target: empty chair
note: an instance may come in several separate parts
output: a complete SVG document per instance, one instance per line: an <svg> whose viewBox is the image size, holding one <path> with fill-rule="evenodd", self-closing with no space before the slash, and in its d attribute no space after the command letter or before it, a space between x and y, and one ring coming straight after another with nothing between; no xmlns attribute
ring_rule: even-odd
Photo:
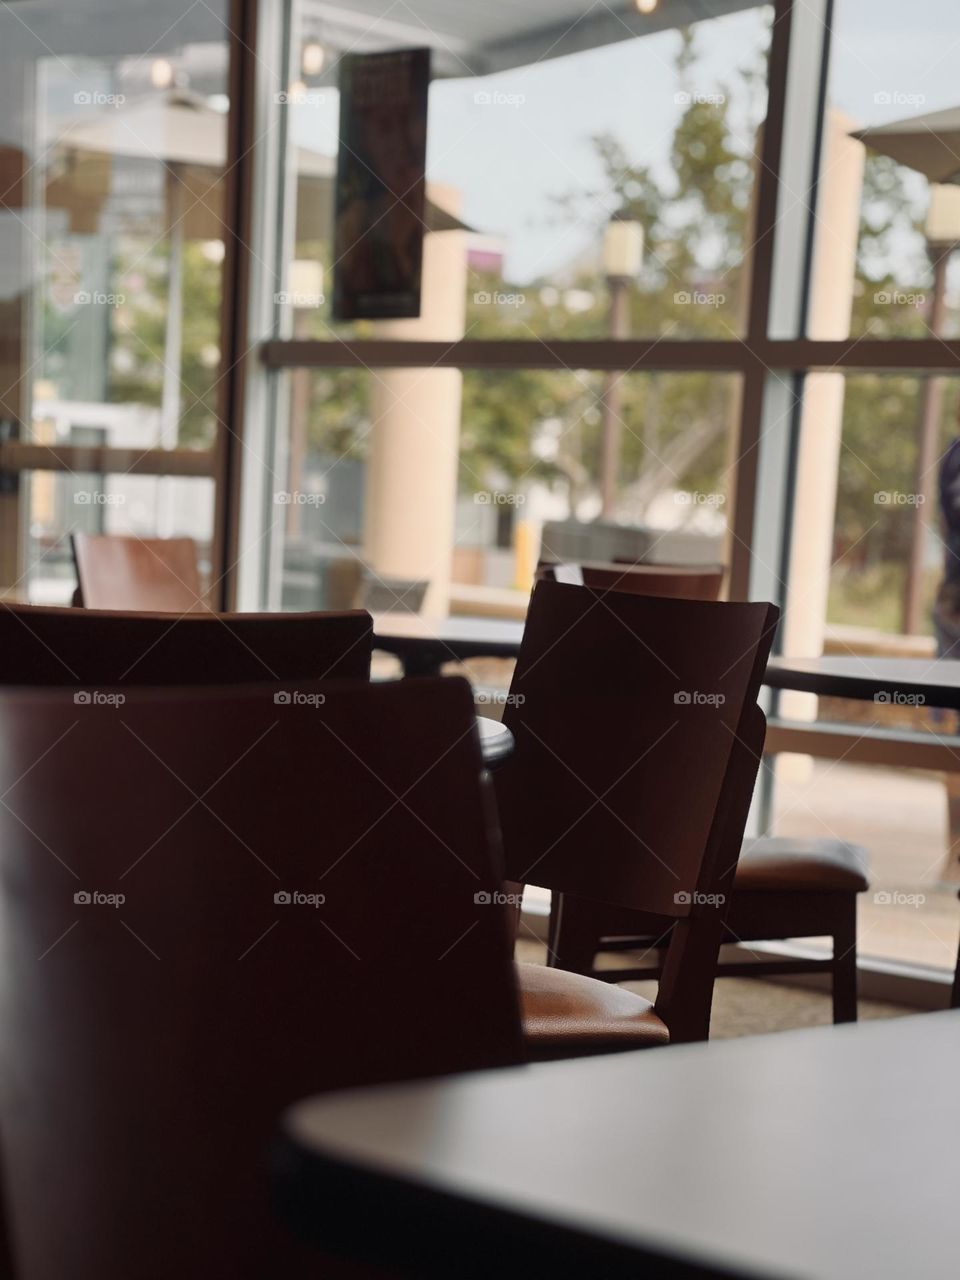
<svg viewBox="0 0 960 1280"><path fill-rule="evenodd" d="M534 591L504 719L516 738L514 754L495 776L508 878L590 901L654 914L671 941L655 1005L619 988L558 968L519 966L528 1053L535 1058L575 1055L706 1037L723 918L732 883L763 745L765 721L756 701L778 613L772 605L703 603L609 593L603 600L586 588L541 581Z"/></svg>
<svg viewBox="0 0 960 1280"><path fill-rule="evenodd" d="M294 1271L269 1209L270 1150L283 1108L316 1090L506 1064L522 1055L510 942L491 862L491 837L470 688L463 680L405 683L310 686L314 701L277 707L271 686L231 690L130 690L121 712L105 704L78 709L66 690L6 690L0 694L0 1112L7 1199L20 1280L126 1280L131 1277L338 1275L337 1269Z"/></svg>
<svg viewBox="0 0 960 1280"><path fill-rule="evenodd" d="M71 685L88 689L116 685L202 684L335 678L368 680L372 645L372 619L365 612L282 614L192 614L184 615L125 613L19 605L0 602L0 685Z"/></svg>
<svg viewBox="0 0 960 1280"><path fill-rule="evenodd" d="M92 609L184 613L208 611L209 607L202 593L195 542L189 538L151 538L73 533L71 543L78 584L75 604Z"/></svg>
<svg viewBox="0 0 960 1280"><path fill-rule="evenodd" d="M602 591L613 590L644 595L689 599L716 600L722 588L725 571L722 566L689 566L626 564L607 562L582 562L578 563L542 563L538 568L538 579L558 581Z"/></svg>
<svg viewBox="0 0 960 1280"><path fill-rule="evenodd" d="M857 897L868 889L868 853L862 847L832 838L791 838L765 836L744 842L727 918L728 942L770 941L799 937L830 937L832 946L830 958L806 957L724 962L717 971L724 976L819 972L830 974L834 1022L853 1021L857 1016ZM596 953L604 946L659 951L654 944L661 931L641 936L638 919L625 912L599 911L594 903L574 898L564 902L555 894L551 914L550 949L558 967L591 974ZM724 571L638 565L560 565L542 566L543 576L565 582L580 582L594 590L707 599L717 598ZM650 963L598 971L608 982L660 976L659 958Z"/></svg>

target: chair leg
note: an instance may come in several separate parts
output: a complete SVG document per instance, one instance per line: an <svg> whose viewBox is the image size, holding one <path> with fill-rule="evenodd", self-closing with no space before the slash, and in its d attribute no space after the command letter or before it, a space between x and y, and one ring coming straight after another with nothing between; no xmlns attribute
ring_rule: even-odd
<svg viewBox="0 0 960 1280"><path fill-rule="evenodd" d="M858 1017L857 931L856 908L856 895L850 894L848 903L844 904L843 921L834 928L833 937L832 998L834 1023L855 1022Z"/></svg>
<svg viewBox="0 0 960 1280"><path fill-rule="evenodd" d="M600 936L596 931L597 927L592 904L576 896L554 891L552 896L548 940L547 966L590 976L593 971L594 958L599 948Z"/></svg>
<svg viewBox="0 0 960 1280"><path fill-rule="evenodd" d="M950 1008L960 1008L960 949L958 949L958 953L953 984L951 993Z"/></svg>

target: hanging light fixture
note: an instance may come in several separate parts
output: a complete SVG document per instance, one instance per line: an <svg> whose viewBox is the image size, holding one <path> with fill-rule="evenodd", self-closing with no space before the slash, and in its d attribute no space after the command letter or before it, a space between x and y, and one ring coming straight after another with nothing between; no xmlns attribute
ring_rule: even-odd
<svg viewBox="0 0 960 1280"><path fill-rule="evenodd" d="M639 13L646 15L652 14L657 8L659 4L659 0L635 0L635 6Z"/></svg>
<svg viewBox="0 0 960 1280"><path fill-rule="evenodd" d="M326 59L326 51L320 41L316 39L310 39L303 45L301 58L302 72L305 76L316 76L322 72Z"/></svg>
<svg viewBox="0 0 960 1280"><path fill-rule="evenodd" d="M159 89L169 88L174 83L174 67L168 59L160 57L152 61L150 69L150 80L153 87Z"/></svg>

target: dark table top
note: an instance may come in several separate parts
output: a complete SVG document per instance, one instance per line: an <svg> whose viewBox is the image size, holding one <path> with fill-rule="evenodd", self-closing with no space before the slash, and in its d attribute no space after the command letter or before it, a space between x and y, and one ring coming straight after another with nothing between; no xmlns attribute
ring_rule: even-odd
<svg viewBox="0 0 960 1280"><path fill-rule="evenodd" d="M868 655L830 655L817 658L772 658L767 667L764 682L774 688L798 690L827 696L903 704L918 702L922 705L960 709L960 662L946 659L924 658L887 658Z"/></svg>
<svg viewBox="0 0 960 1280"><path fill-rule="evenodd" d="M456 1275L521 1277L532 1256L542 1262L525 1276L718 1276L791 1280L939 1280L959 1274L956 1199L960 1178L960 1010L531 1066L330 1095L303 1102L285 1116L280 1202L315 1241L406 1266L408 1274L439 1276L457 1255Z"/></svg>

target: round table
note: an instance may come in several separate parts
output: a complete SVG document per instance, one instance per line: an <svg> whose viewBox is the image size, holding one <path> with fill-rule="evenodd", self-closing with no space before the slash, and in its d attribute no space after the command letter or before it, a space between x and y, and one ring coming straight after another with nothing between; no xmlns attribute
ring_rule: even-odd
<svg viewBox="0 0 960 1280"><path fill-rule="evenodd" d="M500 722L478 715L477 724L480 740L481 751L485 766L489 769L497 769L511 754L514 747L514 739L510 730Z"/></svg>

